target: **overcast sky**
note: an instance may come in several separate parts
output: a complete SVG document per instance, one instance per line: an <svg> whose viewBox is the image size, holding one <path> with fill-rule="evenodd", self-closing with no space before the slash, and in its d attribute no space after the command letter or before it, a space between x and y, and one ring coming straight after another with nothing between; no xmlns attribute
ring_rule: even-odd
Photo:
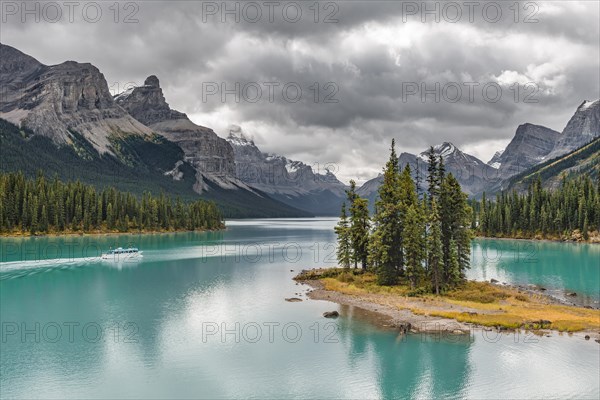
<svg viewBox="0 0 600 400"><path fill-rule="evenodd" d="M213 128L220 136L226 137L232 124L240 127L263 150L310 163L335 163L341 180L353 178L362 181L376 176L385 161L391 139L395 137L400 151L417 152L446 140L485 161L510 141L518 125L527 122L539 124L561 131L581 101L600 98L600 2L594 1L542 1L450 2L350 1L322 2L316 8L313 1L292 3L229 2L224 10L222 2L170 2L150 1L122 2L117 13L112 1L71 5L66 2L45 3L29 2L31 14L22 9L22 2L3 2L0 40L50 65L69 60L92 63L103 72L113 91L121 91L128 83L142 84L147 75L158 75L170 107L186 113L196 123ZM295 102L299 88L302 96Z"/></svg>

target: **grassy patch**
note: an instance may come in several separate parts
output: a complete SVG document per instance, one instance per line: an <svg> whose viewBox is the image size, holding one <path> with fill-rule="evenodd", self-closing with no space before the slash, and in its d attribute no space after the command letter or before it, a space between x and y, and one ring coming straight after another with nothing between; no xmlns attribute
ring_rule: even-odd
<svg viewBox="0 0 600 400"><path fill-rule="evenodd" d="M450 319L484 326L511 329L521 328L530 330L553 329L564 332L574 332L584 330L600 330L600 310L551 304L545 296L525 294L515 289L502 287L485 282L466 282L457 288L439 296L434 295L422 290L411 289L409 285L385 286L378 285L375 274L361 270L321 269L317 270L304 271L294 279L301 280L321 280L325 289L351 295L363 297L368 301L411 311L416 314Z"/></svg>
<svg viewBox="0 0 600 400"><path fill-rule="evenodd" d="M456 300L470 301L485 304L498 302L496 301L505 299L511 296L511 294L508 290L483 282L467 281L462 286L447 293L446 297Z"/></svg>

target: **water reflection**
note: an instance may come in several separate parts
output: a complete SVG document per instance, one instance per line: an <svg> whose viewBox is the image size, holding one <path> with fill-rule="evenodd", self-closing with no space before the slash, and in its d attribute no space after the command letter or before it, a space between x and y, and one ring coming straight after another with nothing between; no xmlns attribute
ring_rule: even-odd
<svg viewBox="0 0 600 400"><path fill-rule="evenodd" d="M94 261L39 263L40 268L15 259L15 253L3 253L3 259L9 260L0 267L0 279L18 271L22 278L0 280L0 316L3 332L0 355L0 397L105 398L232 398L243 397L276 398L440 398L559 397L598 397L600 362L596 344L569 338L545 338L539 343L517 343L507 335L492 343L477 336L474 341L412 335L399 337L395 331L376 327L386 324L386 318L351 307L341 307L321 300L292 303L283 300L305 290L291 280L296 270L325 264L326 248L335 241L332 230L335 220L319 219L314 225L308 220L241 222L232 222L225 232L216 233L102 237L15 239L35 246L79 239L82 247L94 239L100 248L126 246L133 238L145 257L133 268L121 268ZM482 278L518 279L543 277L539 265L515 266L513 252L509 263L482 261L471 270ZM594 282L593 268L584 265L594 254L591 249L564 258L581 260L581 270L549 265L549 273L568 285L585 280L566 276L590 273ZM260 243L278 251L256 258L245 256L236 244ZM261 340L251 341L242 331L222 335L223 326L235 330L236 323L242 327L257 324L263 328ZM303 332L297 342L282 334L285 324L297 324ZM302 251L289 261L293 254L282 252L285 243L295 243ZM338 308L343 317L333 321L321 317L323 312ZM224 244L215 255L203 256L213 243ZM53 342L53 323L62 327L62 338ZM475 246L501 247L500 241L477 242ZM272 342L265 327L269 323L277 323ZM220 331L207 337L206 326L215 323ZM74 341L69 340L68 324L73 322ZM96 327L102 328L102 337L97 340Z"/></svg>
<svg viewBox="0 0 600 400"><path fill-rule="evenodd" d="M591 244L558 243L541 241L537 242L512 240L477 239L473 242L471 268L467 274L470 279L487 280L493 279L511 284L538 285L548 289L554 294L564 296L565 291L578 293L579 301L584 304L598 306L600 298L599 288L600 276L600 246Z"/></svg>

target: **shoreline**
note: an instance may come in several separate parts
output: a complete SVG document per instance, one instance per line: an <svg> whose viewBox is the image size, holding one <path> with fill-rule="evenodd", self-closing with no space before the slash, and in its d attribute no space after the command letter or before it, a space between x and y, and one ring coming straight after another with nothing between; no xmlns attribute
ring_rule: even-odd
<svg viewBox="0 0 600 400"><path fill-rule="evenodd" d="M516 240L520 241L543 242L554 243L577 244L600 244L600 237L595 236L591 237L587 240L576 240L560 238L539 238L513 237L515 238L507 237L497 237L491 236L475 235L473 239L476 240L480 239L501 240Z"/></svg>
<svg viewBox="0 0 600 400"><path fill-rule="evenodd" d="M0 239L5 238L20 238L24 239L35 238L54 238L61 237L84 236L97 236L130 235L156 235L165 234L188 233L194 233L217 232L227 230L226 225L221 228L217 229L193 230L183 230L161 231L144 231L114 232L71 232L49 233L38 234L22 233L4 233L0 234Z"/></svg>
<svg viewBox="0 0 600 400"><path fill-rule="evenodd" d="M401 334L440 334L452 336L470 335L476 331L481 331L501 333L514 333L527 332L533 335L550 337L555 336L567 336L591 342L596 345L600 344L600 330L583 330L575 332L562 332L555 329L545 328L536 330L521 328L512 329L499 326L491 327L469 322L460 322L455 319L430 315L426 312L422 314L414 313L410 308L401 308L391 304L385 304L385 299L379 298L375 295L354 295L325 289L322 280L297 280L298 285L305 285L309 287L305 292L306 296L312 300L329 301L343 307L354 307L377 316L368 320L379 328L397 330ZM554 304L561 304L561 300L545 294L540 291L529 289L537 295L541 295ZM436 312L436 305L432 303L426 311ZM420 302L421 307L428 302ZM409 302L419 302L419 300L410 300ZM584 308L577 306L570 306L576 308ZM587 335L590 339L585 339Z"/></svg>

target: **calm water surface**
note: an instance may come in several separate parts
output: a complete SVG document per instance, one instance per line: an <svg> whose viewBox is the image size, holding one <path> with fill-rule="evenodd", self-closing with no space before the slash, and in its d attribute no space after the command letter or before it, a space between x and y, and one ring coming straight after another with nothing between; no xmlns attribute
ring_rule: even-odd
<svg viewBox="0 0 600 400"><path fill-rule="evenodd" d="M230 220L226 232L48 238L0 239L0 318L2 325L0 360L0 398L235 398L315 398L598 398L600 394L600 346L592 341L557 335L550 338L476 333L469 340L431 336L398 337L394 332L375 328L363 312L322 301L305 300L305 288L290 279L302 268L335 265L333 219ZM472 279L496 279L509 283L542 285L557 295L572 290L592 305L599 300L600 246L514 241L476 240L473 247ZM144 251L141 261L115 263L98 260L99 252L111 247L134 245ZM333 322L321 317L323 311L340 310L343 316ZM285 297L303 297L303 303L284 302Z"/></svg>

